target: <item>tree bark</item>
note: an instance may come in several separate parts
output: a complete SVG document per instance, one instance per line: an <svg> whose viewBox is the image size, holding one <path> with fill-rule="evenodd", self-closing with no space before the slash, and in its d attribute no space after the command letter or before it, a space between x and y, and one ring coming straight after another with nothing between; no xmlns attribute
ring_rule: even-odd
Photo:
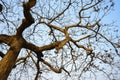
<svg viewBox="0 0 120 80"><path fill-rule="evenodd" d="M0 62L0 80L7 80L8 77L10 72L11 72L12 69L16 62L16 60L20 51L22 46L22 42L24 42L20 39L16 39L16 36L13 40L14 43L13 43L7 53Z"/></svg>

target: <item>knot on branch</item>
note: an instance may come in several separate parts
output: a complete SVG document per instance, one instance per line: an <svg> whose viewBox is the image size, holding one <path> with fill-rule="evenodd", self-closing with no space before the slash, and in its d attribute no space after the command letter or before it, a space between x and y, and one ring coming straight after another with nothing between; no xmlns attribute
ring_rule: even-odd
<svg viewBox="0 0 120 80"><path fill-rule="evenodd" d="M43 53L40 51L38 52L36 52L38 60L41 61L41 57L44 57Z"/></svg>
<svg viewBox="0 0 120 80"><path fill-rule="evenodd" d="M62 49L65 44L69 42L71 38L69 37L67 37L67 38L59 42L56 48L56 49L58 53L60 49Z"/></svg>
<svg viewBox="0 0 120 80"><path fill-rule="evenodd" d="M88 56L89 55L94 54L92 49L87 50L86 48L86 52Z"/></svg>

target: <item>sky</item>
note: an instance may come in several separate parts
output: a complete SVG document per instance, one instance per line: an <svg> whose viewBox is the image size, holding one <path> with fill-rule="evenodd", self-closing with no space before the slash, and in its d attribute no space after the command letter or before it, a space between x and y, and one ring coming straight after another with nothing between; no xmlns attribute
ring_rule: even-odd
<svg viewBox="0 0 120 80"><path fill-rule="evenodd" d="M104 20L108 22L110 22L114 21L119 25L120 23L120 0L114 0L115 4L115 5L113 9L110 14L105 17ZM120 26L119 26L119 27L120 27Z"/></svg>
<svg viewBox="0 0 120 80"><path fill-rule="evenodd" d="M120 0L114 0L115 2L115 7L114 8L109 15L104 18L104 22L105 22L109 23L107 22L112 23L112 21L115 21L115 24L119 25L117 27L119 30L120 33L120 25L119 27L120 21Z"/></svg>

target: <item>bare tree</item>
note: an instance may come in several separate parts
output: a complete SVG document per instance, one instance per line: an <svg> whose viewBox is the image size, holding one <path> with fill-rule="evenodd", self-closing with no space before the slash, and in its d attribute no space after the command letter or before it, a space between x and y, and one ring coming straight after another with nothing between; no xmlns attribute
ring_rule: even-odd
<svg viewBox="0 0 120 80"><path fill-rule="evenodd" d="M110 12L114 5L114 2L111 0L13 0L8 0L10 1L5 0L1 0L0 7L0 27L1 25L0 32L0 54L1 58L0 63L0 80L14 79L18 79L23 80L21 79L40 80L46 80L51 79L52 72L59 73L61 74L60 78L65 79L73 79L80 80L78 79L84 80L85 78L98 79L100 74L110 80L115 79L115 76L120 73L117 73L120 68L116 63L120 58L119 41L120 37L113 33L118 33L118 29L115 29L113 24L107 24L102 21L106 15ZM51 76L45 76L49 74ZM55 75L52 76L55 77Z"/></svg>

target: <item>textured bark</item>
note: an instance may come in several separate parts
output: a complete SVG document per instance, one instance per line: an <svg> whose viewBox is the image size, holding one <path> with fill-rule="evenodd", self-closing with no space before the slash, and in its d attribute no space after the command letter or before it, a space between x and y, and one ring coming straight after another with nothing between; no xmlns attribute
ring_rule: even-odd
<svg viewBox="0 0 120 80"><path fill-rule="evenodd" d="M0 62L0 80L7 80L7 78L9 75L9 74L11 71L16 62L17 57L21 49L22 44L22 40L20 38L19 40L15 38L13 39L13 43L7 53L4 57Z"/></svg>
<svg viewBox="0 0 120 80"><path fill-rule="evenodd" d="M7 76L8 78L10 71L11 73L12 68L14 65L16 61L16 59L20 50L16 50L16 51L10 49L6 55L0 62L0 74L1 72L0 76L0 80L7 80Z"/></svg>

